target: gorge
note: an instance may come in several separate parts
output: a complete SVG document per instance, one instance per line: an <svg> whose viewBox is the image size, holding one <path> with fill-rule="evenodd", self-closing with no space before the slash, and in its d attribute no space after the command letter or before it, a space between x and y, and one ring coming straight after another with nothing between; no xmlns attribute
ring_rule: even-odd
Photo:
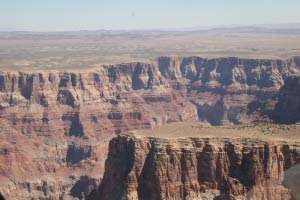
<svg viewBox="0 0 300 200"><path fill-rule="evenodd" d="M159 199L185 199L189 200L206 199L219 199L223 200L234 199L238 200L245 199L261 199L276 200L299 199L299 185L297 181L300 175L299 165L300 159L300 146L298 134L300 130L299 126L293 126L288 135L284 129L289 126L268 125L209 127L204 127L197 123L176 123L149 131L135 131L131 133L122 134L111 140L104 176L99 189L92 192L88 199L139 199L144 200Z"/></svg>
<svg viewBox="0 0 300 200"><path fill-rule="evenodd" d="M0 72L0 162L6 164L0 166L0 192L7 199L55 199L82 198L89 195L91 191L99 187L104 171L104 165L108 151L109 141L116 135L138 129L149 129L175 122L191 122L204 121L214 125L265 123L296 123L300 121L300 57L295 57L285 60L225 58L215 58L209 59L198 57L160 57L148 63L132 63L113 65L101 65L95 70L87 70L67 72L61 71L37 72ZM283 146L277 147L261 142L255 150L247 149L262 154L269 152L268 156L281 155ZM238 187L229 189L239 194L252 183L237 182ZM213 151L211 146L205 146L201 140L197 152L204 150ZM119 141L126 146L127 137L120 136L110 142ZM200 190L202 182L188 187L194 187L193 192ZM236 141L222 142L222 149L229 146ZM152 139L146 138L144 144L151 144ZM226 177L227 185L235 180ZM149 146L143 156L150 154ZM223 175L227 177L229 172L224 169ZM276 154L271 154L276 148L280 149ZM238 155L245 156L243 151L238 151ZM177 187L174 198L179 197ZM291 153L298 158L297 150ZM295 158L290 165L299 161ZM197 142L192 140L189 146ZM216 184L213 189L219 189ZM277 169L285 170L287 167Z"/></svg>

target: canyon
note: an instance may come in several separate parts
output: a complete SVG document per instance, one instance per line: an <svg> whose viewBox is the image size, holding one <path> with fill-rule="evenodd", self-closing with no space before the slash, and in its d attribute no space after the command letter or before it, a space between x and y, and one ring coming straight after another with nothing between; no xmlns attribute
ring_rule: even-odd
<svg viewBox="0 0 300 200"><path fill-rule="evenodd" d="M214 125L265 123L295 123L300 121L300 94L299 89L300 57L294 57L286 60L223 58L208 59L199 57L159 57L147 63L140 62L111 65L102 65L93 70L34 72L0 72L0 163L5 163L0 166L0 192L7 199L61 199L84 198L101 184L110 141L115 136L135 129L150 129L170 123L202 121ZM237 182L236 194L241 194L241 188L249 188L256 184L256 177L251 183ZM126 140L138 140L127 136L120 136L110 142L110 146L116 139L126 146ZM221 182L230 187L229 181L234 181L224 168L227 182ZM203 186L198 182L193 190L195 194ZM140 143L152 145L148 137ZM204 147L201 140L199 149L213 149L213 147ZM272 149L260 150L256 148L255 152L276 151ZM223 148L227 148L231 141L222 143ZM213 189L221 188L213 182L206 184L214 184ZM174 198L179 196L177 187ZM263 142L257 146L266 146ZM290 166L298 161L294 159ZM274 148L283 149L282 145ZM141 156L151 154L144 152ZM238 143L236 139L231 143ZM243 150L238 153L244 155ZM143 150L150 151L148 147ZM197 141L191 141L190 145Z"/></svg>
<svg viewBox="0 0 300 200"><path fill-rule="evenodd" d="M239 200L246 199L261 199L276 200L299 199L299 185L297 181L300 175L299 165L300 159L299 126L294 126L288 134L293 133L295 137L287 138L285 129L289 126L263 125L226 127L203 127L199 124L176 123L162 128L157 128L152 131L139 132L139 131L119 135L110 142L109 152L104 177L99 189L92 192L88 199L130 199L155 200L166 199L185 199L189 200L204 199L218 199L222 200L235 199ZM267 133L262 133L264 129L273 130ZM296 167L289 170L292 166Z"/></svg>

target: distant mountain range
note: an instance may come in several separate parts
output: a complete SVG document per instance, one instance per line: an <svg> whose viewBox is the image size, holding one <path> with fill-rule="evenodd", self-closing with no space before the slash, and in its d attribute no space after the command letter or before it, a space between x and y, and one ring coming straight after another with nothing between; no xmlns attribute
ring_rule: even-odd
<svg viewBox="0 0 300 200"><path fill-rule="evenodd" d="M300 30L300 22L298 23L289 23L267 24L263 24L243 25L239 24L233 25L223 25L217 26L219 25L211 26L198 26L194 27L178 28L170 28L166 29L162 28L152 29L110 29L112 30L106 29L89 30L59 31L40 31L20 30L12 28L0 28L0 32L18 32L23 33L27 32L32 33L83 33L81 34L90 33L114 33L135 32L147 32L156 31L154 32L161 31L176 31L174 32L181 31L193 31L214 30L219 29L217 30L226 29L243 29L247 28L248 29L250 28L254 30L256 29L259 30L267 29L276 30Z"/></svg>
<svg viewBox="0 0 300 200"><path fill-rule="evenodd" d="M229 25L211 26L201 26L188 28L176 29L173 30L200 30L219 29L225 29L248 28L260 28L279 29L300 29L300 22L298 23L287 23L269 24L261 24L245 25L237 24L233 25Z"/></svg>

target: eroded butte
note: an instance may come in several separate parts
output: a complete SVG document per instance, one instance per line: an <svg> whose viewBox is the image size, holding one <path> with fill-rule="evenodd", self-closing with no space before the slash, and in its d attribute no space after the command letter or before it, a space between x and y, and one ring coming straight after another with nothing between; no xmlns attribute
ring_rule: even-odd
<svg viewBox="0 0 300 200"><path fill-rule="evenodd" d="M239 200L246 199L265 199L272 200L299 199L299 185L296 178L300 176L300 126L274 125L249 125L210 127L206 124L196 123L176 123L157 128L151 131L147 130L141 130L119 135L110 141L109 152L103 180L99 188L91 193L88 199L158 199L186 199L190 200L205 199L235 199Z"/></svg>

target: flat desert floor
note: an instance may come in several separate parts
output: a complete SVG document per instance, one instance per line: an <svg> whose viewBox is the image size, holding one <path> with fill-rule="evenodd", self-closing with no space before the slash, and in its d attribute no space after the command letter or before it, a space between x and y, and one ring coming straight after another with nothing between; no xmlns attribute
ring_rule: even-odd
<svg viewBox="0 0 300 200"><path fill-rule="evenodd" d="M290 125L268 124L248 124L238 125L216 126L211 126L206 123L196 122L189 123L173 123L158 127L151 130L141 130L131 131L132 134L137 137L144 137L167 138L169 139L174 138L185 138L189 137L204 138L244 138L264 141L293 142L300 142L300 125Z"/></svg>
<svg viewBox="0 0 300 200"><path fill-rule="evenodd" d="M199 56L207 58L218 57L226 57L233 56L243 58L253 58L284 59L300 55L300 30L278 30L259 28L245 28L224 28L207 30L187 31L97 31L60 32L54 33L18 32L0 32L0 71L20 70L24 71L37 70L80 70L97 68L101 64L108 64L125 63L138 61L143 62L151 62L151 59L161 56L177 56L181 57L190 56Z"/></svg>

